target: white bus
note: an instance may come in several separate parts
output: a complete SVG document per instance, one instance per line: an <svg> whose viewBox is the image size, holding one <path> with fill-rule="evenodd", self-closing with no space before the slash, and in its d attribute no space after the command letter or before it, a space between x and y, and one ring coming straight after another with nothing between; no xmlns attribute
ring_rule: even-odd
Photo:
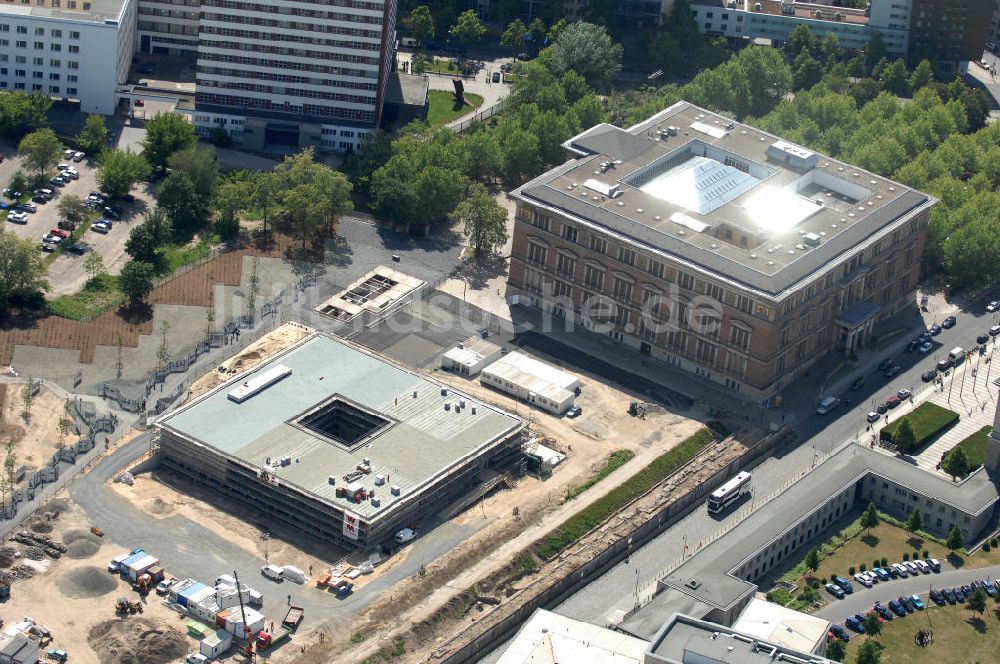
<svg viewBox="0 0 1000 664"><path fill-rule="evenodd" d="M708 501L708 511L713 514L721 512L741 496L751 480L751 474L747 472L740 472L739 474L712 493Z"/></svg>

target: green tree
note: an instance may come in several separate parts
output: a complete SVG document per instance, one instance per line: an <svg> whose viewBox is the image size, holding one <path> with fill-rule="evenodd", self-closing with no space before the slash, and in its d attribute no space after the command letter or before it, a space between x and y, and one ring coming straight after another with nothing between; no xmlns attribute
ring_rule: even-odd
<svg viewBox="0 0 1000 664"><path fill-rule="evenodd" d="M551 25L546 35L546 40L550 45L556 41L568 24L565 18L561 18Z"/></svg>
<svg viewBox="0 0 1000 664"><path fill-rule="evenodd" d="M887 65L881 72L879 79L883 88L895 95L902 97L908 95L910 91L909 86L908 73L905 64L902 59L896 59Z"/></svg>
<svg viewBox="0 0 1000 664"><path fill-rule="evenodd" d="M540 18L536 17L532 21L528 27L527 30L530 40L540 48L546 36L547 30L544 22Z"/></svg>
<svg viewBox="0 0 1000 664"><path fill-rule="evenodd" d="M804 561L806 566L811 572L815 573L820 565L821 562L818 548L813 548L807 553Z"/></svg>
<svg viewBox="0 0 1000 664"><path fill-rule="evenodd" d="M882 647L877 641L867 640L862 645L858 651L856 660L857 664L880 664Z"/></svg>
<svg viewBox="0 0 1000 664"><path fill-rule="evenodd" d="M10 189L11 193L19 192L23 195L29 191L29 184L27 179L22 170L16 169L12 174L7 186Z"/></svg>
<svg viewBox="0 0 1000 664"><path fill-rule="evenodd" d="M457 205L450 217L456 223L461 223L476 258L493 253L507 241L508 237L506 226L507 214L506 209L491 196L482 185L477 183L471 187L469 195Z"/></svg>
<svg viewBox="0 0 1000 664"><path fill-rule="evenodd" d="M843 662L846 655L846 647L843 641L839 639L835 639L829 642L827 648L825 655L827 658L837 662Z"/></svg>
<svg viewBox="0 0 1000 664"><path fill-rule="evenodd" d="M34 241L23 239L10 232L2 232L0 236L0 309L7 307L14 302L36 298L50 287L46 278L48 268Z"/></svg>
<svg viewBox="0 0 1000 664"><path fill-rule="evenodd" d="M487 30L473 10L468 10L460 14L455 24L449 29L449 34L459 45L467 47L480 41Z"/></svg>
<svg viewBox="0 0 1000 664"><path fill-rule="evenodd" d="M217 212L216 227L221 238L227 241L236 237L239 233L240 222L239 213L247 209L252 200L251 193L251 187L249 182L235 179L231 179L221 183L218 187L214 202L214 206Z"/></svg>
<svg viewBox="0 0 1000 664"><path fill-rule="evenodd" d="M124 246L125 251L134 259L145 263L154 264L158 259L156 251L161 245L154 228L145 223L141 223L134 226L131 230Z"/></svg>
<svg viewBox="0 0 1000 664"><path fill-rule="evenodd" d="M187 174L197 195L199 204L203 209L207 208L210 204L215 192L219 176L219 168L218 159L214 148L206 145L195 145L175 152L169 157L168 163L173 173L180 172Z"/></svg>
<svg viewBox="0 0 1000 664"><path fill-rule="evenodd" d="M591 84L609 84L621 69L621 64L623 49L621 45L613 42L604 27L584 22L578 22L569 26L560 34L559 38L548 50L548 66L552 72L558 76L570 70L575 71L582 76Z"/></svg>
<svg viewBox="0 0 1000 664"><path fill-rule="evenodd" d="M867 72L872 72L877 64L888 56L888 52L886 46L880 32L874 30L871 37L863 49L865 66Z"/></svg>
<svg viewBox="0 0 1000 664"><path fill-rule="evenodd" d="M679 42L673 36L666 32L660 32L648 42L646 53L651 65L663 71L667 74L688 69L691 65L690 59L686 58Z"/></svg>
<svg viewBox="0 0 1000 664"><path fill-rule="evenodd" d="M61 197L57 206L57 210L62 217L75 223L79 223L83 221L88 213L88 209L83 199L76 195L68 194Z"/></svg>
<svg viewBox="0 0 1000 664"><path fill-rule="evenodd" d="M967 455L961 447L959 447L950 452L945 458L942 464L942 469L954 478L961 478L966 476L971 470Z"/></svg>
<svg viewBox="0 0 1000 664"><path fill-rule="evenodd" d="M321 202L316 199L314 189L307 184L300 184L282 194L283 203L288 211L293 227L301 238L303 250L307 240L315 235L323 215Z"/></svg>
<svg viewBox="0 0 1000 664"><path fill-rule="evenodd" d="M57 164L62 154L63 147L55 133L50 129L39 129L25 136L19 143L18 151L23 157L23 164L29 170L40 176Z"/></svg>
<svg viewBox="0 0 1000 664"><path fill-rule="evenodd" d="M28 133L47 126L48 122L47 115L52 105L52 100L41 92L34 92L29 94L22 91L5 92L0 95L0 132L9 138L16 139L21 137Z"/></svg>
<svg viewBox="0 0 1000 664"><path fill-rule="evenodd" d="M189 176L185 172L177 171L169 174L157 191L157 203L166 213L175 231L193 230L201 226L205 219L201 200Z"/></svg>
<svg viewBox="0 0 1000 664"><path fill-rule="evenodd" d="M808 51L803 51L795 60L795 66L793 78L795 90L808 90L821 81L823 76L823 72L822 65Z"/></svg>
<svg viewBox="0 0 1000 664"><path fill-rule="evenodd" d="M839 39L835 32L830 31L826 34L821 41L820 46L820 51L823 61L828 68L833 66L843 55L843 49L839 43Z"/></svg>
<svg viewBox="0 0 1000 664"><path fill-rule="evenodd" d="M911 424L909 418L904 417L901 421L898 429L893 437L895 444L905 451L910 451L916 448L917 440Z"/></svg>
<svg viewBox="0 0 1000 664"><path fill-rule="evenodd" d="M524 38L527 33L527 28L519 17L509 24L501 36L500 41L501 45L516 51L520 49L524 43Z"/></svg>
<svg viewBox="0 0 1000 664"><path fill-rule="evenodd" d="M724 37L718 37L714 39L704 41L698 48L695 56L695 60L699 69L713 68L722 64L728 60L733 54L733 53Z"/></svg>
<svg viewBox="0 0 1000 664"><path fill-rule="evenodd" d="M792 30L786 43L786 50L793 60L798 57L804 52L811 56L817 55L819 51L819 42L814 34L807 25L800 24Z"/></svg>
<svg viewBox="0 0 1000 664"><path fill-rule="evenodd" d="M509 183L521 182L528 176L537 173L541 166L539 155L539 141L536 136L516 126L509 126L514 123L503 123L499 138L504 156L503 176Z"/></svg>
<svg viewBox="0 0 1000 664"><path fill-rule="evenodd" d="M119 276L119 287L128 299L130 304L134 305L144 302L152 290L155 271L153 265L141 261L131 260L124 265Z"/></svg>
<svg viewBox="0 0 1000 664"><path fill-rule="evenodd" d="M494 181L502 171L504 159L500 145L494 132L483 129L464 134L462 144L465 154L465 161L464 170L468 177L473 180L488 182Z"/></svg>
<svg viewBox="0 0 1000 664"><path fill-rule="evenodd" d="M987 595L986 594L982 587L977 586L973 593L968 599L966 604L966 608L982 617L984 610L985 612Z"/></svg>
<svg viewBox="0 0 1000 664"><path fill-rule="evenodd" d="M881 632L881 620L879 615L875 610L870 610L865 614L863 623L865 628L865 631L869 638L873 638L878 639Z"/></svg>
<svg viewBox="0 0 1000 664"><path fill-rule="evenodd" d="M98 156L106 148L107 134L107 130L103 116L98 114L91 114L87 116L84 127L77 136L76 140L81 150L92 156Z"/></svg>
<svg viewBox="0 0 1000 664"><path fill-rule="evenodd" d="M194 145L197 141L197 137L192 126L181 116L171 113L159 113L146 122L146 135L143 141L144 155L151 166L156 169L163 169L167 166L169 157L174 153Z"/></svg>
<svg viewBox="0 0 1000 664"><path fill-rule="evenodd" d="M409 22L411 33L419 45L422 45L433 38L435 33L435 23L430 8L426 5L420 5L411 12L409 18Z"/></svg>
<svg viewBox="0 0 1000 664"><path fill-rule="evenodd" d="M702 42L704 38L699 29L698 24L689 0L675 0L669 16L664 16L662 30L678 43L682 51L687 53L694 52Z"/></svg>
<svg viewBox="0 0 1000 664"><path fill-rule="evenodd" d="M875 527L879 524L880 520L877 508L873 502L870 502L861 517L861 526L865 528L866 532L870 532L871 528Z"/></svg>
<svg viewBox="0 0 1000 664"><path fill-rule="evenodd" d="M911 512L907 522L907 529L914 534L923 529L923 514L922 510L918 508L914 508Z"/></svg>
<svg viewBox="0 0 1000 664"><path fill-rule="evenodd" d="M150 171L150 165L142 155L133 152L128 148L104 150L100 157L100 163L96 176L97 185L112 199L120 198L129 192L135 183L147 177Z"/></svg>
<svg viewBox="0 0 1000 664"><path fill-rule="evenodd" d="M965 538L964 534L957 524L951 528L946 539L946 545L952 552L960 548L964 545Z"/></svg>
<svg viewBox="0 0 1000 664"><path fill-rule="evenodd" d="M84 261L84 268L88 275L88 280L93 281L106 273L106 267L102 257L99 252L94 251L89 253Z"/></svg>
<svg viewBox="0 0 1000 664"><path fill-rule="evenodd" d="M933 68L928 60L924 59L914 69L909 78L909 87L914 93L924 87L934 80Z"/></svg>

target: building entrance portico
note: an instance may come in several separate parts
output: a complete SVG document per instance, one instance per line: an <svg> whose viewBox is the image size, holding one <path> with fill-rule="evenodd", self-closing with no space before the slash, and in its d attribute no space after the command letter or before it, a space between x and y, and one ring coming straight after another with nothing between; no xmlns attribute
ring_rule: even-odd
<svg viewBox="0 0 1000 664"><path fill-rule="evenodd" d="M838 348L842 350L845 355L849 355L870 342L874 326L880 307L867 301L855 303L835 320L839 330L838 337Z"/></svg>

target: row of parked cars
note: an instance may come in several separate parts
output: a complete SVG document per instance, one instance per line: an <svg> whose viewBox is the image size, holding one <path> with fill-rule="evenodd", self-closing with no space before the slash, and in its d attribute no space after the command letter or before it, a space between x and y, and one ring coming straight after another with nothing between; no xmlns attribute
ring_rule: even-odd
<svg viewBox="0 0 1000 664"><path fill-rule="evenodd" d="M895 563L886 568L874 567L870 570L859 572L854 574L855 581L869 588L880 582L935 572L940 572L941 567L939 561L935 559L917 559L900 563ZM842 577L834 576L825 587L828 592L838 599L842 598L847 594L853 593L853 586L850 581Z"/></svg>

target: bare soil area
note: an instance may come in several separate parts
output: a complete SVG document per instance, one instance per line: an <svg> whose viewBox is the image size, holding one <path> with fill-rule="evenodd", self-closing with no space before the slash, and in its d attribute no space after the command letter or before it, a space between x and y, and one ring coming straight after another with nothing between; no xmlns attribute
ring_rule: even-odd
<svg viewBox="0 0 1000 664"><path fill-rule="evenodd" d="M9 440L14 440L15 467L24 464L30 468L37 469L48 461L57 447L59 440L59 420L65 416L64 400L44 387L32 400L28 421L23 416L22 390L23 386L19 384L2 384L0 388L0 445L5 445ZM63 444L71 444L79 438L71 433L65 436ZM0 464L4 452L0 450Z"/></svg>
<svg viewBox="0 0 1000 664"><path fill-rule="evenodd" d="M25 521L23 530L41 534L67 546L67 553L57 559L27 560L29 546L9 540L0 545L0 566L7 561L4 554L10 554L11 566L3 572L31 573L31 578L19 578L11 585L11 598L0 606L0 615L8 625L27 615L51 631L53 640L49 647L60 648L70 653L70 660L79 664L156 664L174 662L197 648L197 643L186 635L181 617L164 606L154 593L142 599L118 575L107 572L107 561L123 551L90 531L83 512L68 499L64 490L44 506L48 519L41 512ZM119 596L142 601L143 615L116 616L115 603Z"/></svg>
<svg viewBox="0 0 1000 664"><path fill-rule="evenodd" d="M247 370L269 357L287 348L315 331L299 323L287 322L278 327L220 365L217 370L204 375L193 383L190 388L188 398L194 398L210 390L233 375Z"/></svg>

